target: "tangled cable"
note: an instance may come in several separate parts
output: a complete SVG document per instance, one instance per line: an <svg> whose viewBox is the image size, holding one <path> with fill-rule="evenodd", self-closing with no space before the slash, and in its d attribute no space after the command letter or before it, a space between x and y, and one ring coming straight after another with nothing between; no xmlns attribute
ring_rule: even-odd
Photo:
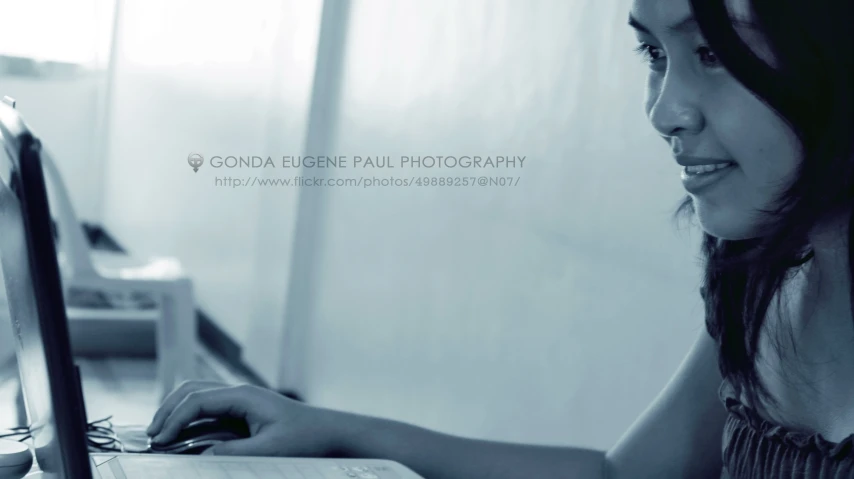
<svg viewBox="0 0 854 479"><path fill-rule="evenodd" d="M123 444L118 438L113 430L113 426L111 422L112 416L106 418L91 422L87 424L87 439L88 447L90 452L125 452ZM31 426L18 426L7 429L7 432L0 434L0 438L12 438L17 437L20 443L32 438Z"/></svg>

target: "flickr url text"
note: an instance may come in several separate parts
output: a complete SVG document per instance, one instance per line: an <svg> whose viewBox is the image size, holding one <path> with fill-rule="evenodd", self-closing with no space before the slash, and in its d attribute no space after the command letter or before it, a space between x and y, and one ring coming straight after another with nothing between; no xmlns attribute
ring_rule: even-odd
<svg viewBox="0 0 854 479"><path fill-rule="evenodd" d="M214 177L215 186L220 187L240 188L255 187L358 187L362 188L379 187L504 187L517 186L520 180L519 176L476 176L458 177L414 176L402 178L390 177L383 178L373 177L345 178L336 178L332 179L298 176L287 178L233 177L228 176L222 177Z"/></svg>

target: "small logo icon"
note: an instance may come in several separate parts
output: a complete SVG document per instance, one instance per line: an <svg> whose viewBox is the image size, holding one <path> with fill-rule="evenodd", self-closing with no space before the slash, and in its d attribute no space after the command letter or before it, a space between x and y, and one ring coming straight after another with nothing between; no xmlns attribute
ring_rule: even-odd
<svg viewBox="0 0 854 479"><path fill-rule="evenodd" d="M202 155L197 153L191 153L188 157L188 161L189 165L193 168L194 172L197 172L199 168L204 164L204 159Z"/></svg>

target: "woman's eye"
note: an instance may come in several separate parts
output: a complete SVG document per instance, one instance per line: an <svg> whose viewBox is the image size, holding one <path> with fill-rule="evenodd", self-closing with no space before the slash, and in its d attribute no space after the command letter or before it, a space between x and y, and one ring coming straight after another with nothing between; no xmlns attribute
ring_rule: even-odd
<svg viewBox="0 0 854 479"><path fill-rule="evenodd" d="M646 43L641 43L633 50L643 58L645 62L651 65L655 65L660 60L665 60L662 49ZM721 68L722 64L716 54L708 46L700 46L695 51L703 65L709 68Z"/></svg>
<svg viewBox="0 0 854 479"><path fill-rule="evenodd" d="M717 56L709 47L702 46L697 48L696 52L699 56L702 63L707 66L712 67L720 67L721 65L719 60Z"/></svg>
<svg viewBox="0 0 854 479"><path fill-rule="evenodd" d="M647 63L652 63L661 58L661 50L657 47L645 43L641 43L634 49Z"/></svg>

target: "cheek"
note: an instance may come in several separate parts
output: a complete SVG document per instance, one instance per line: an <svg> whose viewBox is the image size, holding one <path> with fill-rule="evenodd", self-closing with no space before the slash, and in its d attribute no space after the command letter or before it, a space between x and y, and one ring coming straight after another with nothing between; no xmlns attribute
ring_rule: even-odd
<svg viewBox="0 0 854 479"><path fill-rule="evenodd" d="M659 77L651 73L648 78L647 83L647 87L645 91L644 104L644 108L647 118L649 118L652 110L660 94L660 83L661 81Z"/></svg>
<svg viewBox="0 0 854 479"><path fill-rule="evenodd" d="M752 97L729 103L729 108L721 109L720 136L731 157L735 158L751 186L758 195L765 196L775 195L785 188L793 181L800 158L800 147L795 135L782 119L757 99Z"/></svg>

